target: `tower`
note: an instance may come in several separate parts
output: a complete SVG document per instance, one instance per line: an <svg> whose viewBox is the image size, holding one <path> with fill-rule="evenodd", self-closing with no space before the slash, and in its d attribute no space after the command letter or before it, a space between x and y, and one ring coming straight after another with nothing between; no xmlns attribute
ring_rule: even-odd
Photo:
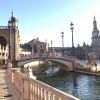
<svg viewBox="0 0 100 100"><path fill-rule="evenodd" d="M100 58L100 35L99 31L97 27L97 23L94 15L93 27L92 36L92 44L93 52L95 52L98 58L99 56Z"/></svg>
<svg viewBox="0 0 100 100"><path fill-rule="evenodd" d="M10 19L8 22L8 25L4 26L0 26L0 63L7 61L8 57L10 61L14 64L18 57L19 57L20 53L19 49L20 51L20 44L19 46L20 39L18 27L18 23L17 19L13 16L13 11Z"/></svg>
<svg viewBox="0 0 100 100"><path fill-rule="evenodd" d="M9 21L8 21L9 35L9 55L11 56L11 60L13 64L16 59L17 61L18 56L19 58L20 50L19 52L20 48L19 43L20 43L20 39L18 27L18 20L13 16L13 12L12 11L12 15Z"/></svg>

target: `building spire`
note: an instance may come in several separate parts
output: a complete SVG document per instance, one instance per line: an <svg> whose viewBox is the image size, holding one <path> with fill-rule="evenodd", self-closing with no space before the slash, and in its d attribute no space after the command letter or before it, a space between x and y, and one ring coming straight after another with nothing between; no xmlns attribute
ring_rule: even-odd
<svg viewBox="0 0 100 100"><path fill-rule="evenodd" d="M97 29L97 24L95 16L94 17L93 26L92 37L98 36L99 32L98 27Z"/></svg>
<svg viewBox="0 0 100 100"><path fill-rule="evenodd" d="M93 23L96 23L96 20L94 15L94 19Z"/></svg>
<svg viewBox="0 0 100 100"><path fill-rule="evenodd" d="M13 10L11 13L11 14L13 18Z"/></svg>

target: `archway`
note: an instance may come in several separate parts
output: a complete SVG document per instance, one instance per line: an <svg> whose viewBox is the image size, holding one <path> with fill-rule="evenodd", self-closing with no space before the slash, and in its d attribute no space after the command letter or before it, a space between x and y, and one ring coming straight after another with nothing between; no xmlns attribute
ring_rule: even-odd
<svg viewBox="0 0 100 100"><path fill-rule="evenodd" d="M7 49L7 40L2 36L0 36L0 64L5 64L7 59L8 50Z"/></svg>

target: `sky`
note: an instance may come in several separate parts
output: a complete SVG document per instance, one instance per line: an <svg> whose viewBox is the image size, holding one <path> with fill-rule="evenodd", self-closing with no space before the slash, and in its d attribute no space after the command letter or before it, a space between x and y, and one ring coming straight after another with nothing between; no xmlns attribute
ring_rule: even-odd
<svg viewBox="0 0 100 100"><path fill-rule="evenodd" d="M87 44L91 45L91 41L93 26L93 18L95 15L97 21L98 29L100 29L100 0L0 0L0 26L6 26L8 21L9 20L11 16L11 12L13 11L14 15L18 20L19 29L20 35L20 41L21 43L25 43L33 39L35 39L38 37L40 41L49 43L49 46L51 46L51 39L53 42L52 46L57 47L61 47L62 45L62 41L61 32L64 32L64 47L71 47L72 45L72 34L70 28L70 23L73 22L74 24L74 28L73 32L74 38L74 45L77 46L78 44L82 45L84 41Z"/></svg>

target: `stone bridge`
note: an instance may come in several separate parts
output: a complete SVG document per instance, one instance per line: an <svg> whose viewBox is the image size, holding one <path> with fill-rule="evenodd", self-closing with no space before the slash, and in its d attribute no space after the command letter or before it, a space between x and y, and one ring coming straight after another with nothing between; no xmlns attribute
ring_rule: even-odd
<svg viewBox="0 0 100 100"><path fill-rule="evenodd" d="M18 61L17 65L20 66L30 63L30 62L39 61L47 62L49 65L51 61L52 62L56 64L62 66L60 68L67 71L72 71L73 69L73 64L76 64L74 63L75 61L76 60L71 57L70 58L66 57L68 58L62 57L44 57L46 58L42 57L33 57L35 58L30 58L19 60Z"/></svg>

